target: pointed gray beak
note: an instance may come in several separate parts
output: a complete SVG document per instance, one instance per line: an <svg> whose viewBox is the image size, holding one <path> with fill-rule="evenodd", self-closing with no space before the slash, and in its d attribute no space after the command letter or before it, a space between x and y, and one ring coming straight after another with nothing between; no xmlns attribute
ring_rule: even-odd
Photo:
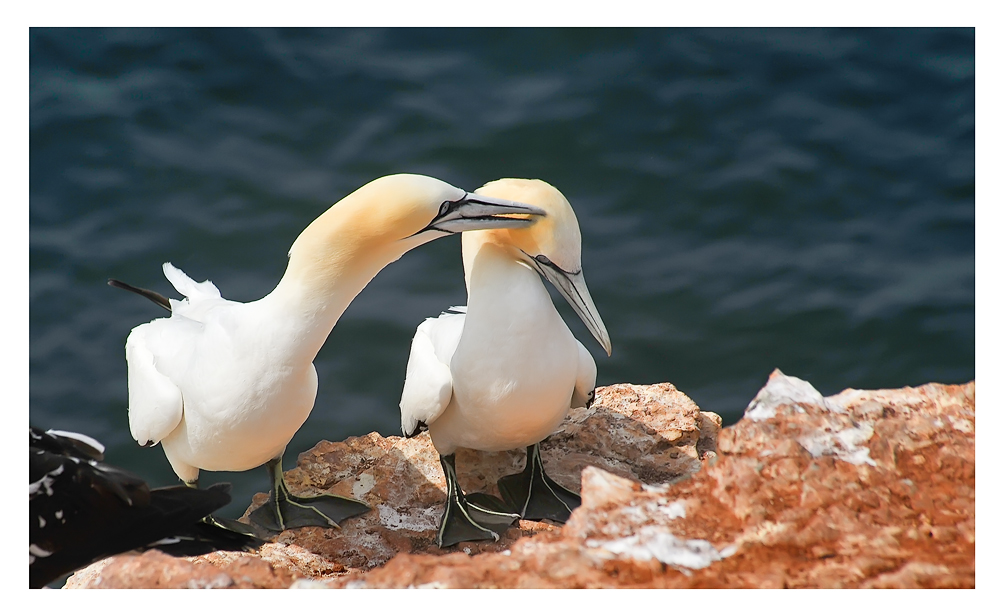
<svg viewBox="0 0 1000 616"><path fill-rule="evenodd" d="M438 215L425 230L433 229L449 233L458 233L483 229L514 228L522 228L532 225L538 217L545 216L545 211L531 205L478 195L474 193L467 193L462 199L444 202Z"/></svg>
<svg viewBox="0 0 1000 616"><path fill-rule="evenodd" d="M557 288L610 357L612 349L609 335L598 311L592 299L585 281L582 269L576 272L567 272L543 255L531 257L531 262L536 270Z"/></svg>

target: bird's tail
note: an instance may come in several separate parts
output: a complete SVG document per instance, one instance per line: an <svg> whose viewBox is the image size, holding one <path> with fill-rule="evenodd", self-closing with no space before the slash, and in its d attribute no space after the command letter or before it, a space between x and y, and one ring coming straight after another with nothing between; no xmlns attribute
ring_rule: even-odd
<svg viewBox="0 0 1000 616"><path fill-rule="evenodd" d="M114 279L109 279L107 285L133 292L146 298L167 310L172 311L170 304L169 299L157 292L133 286L127 283Z"/></svg>

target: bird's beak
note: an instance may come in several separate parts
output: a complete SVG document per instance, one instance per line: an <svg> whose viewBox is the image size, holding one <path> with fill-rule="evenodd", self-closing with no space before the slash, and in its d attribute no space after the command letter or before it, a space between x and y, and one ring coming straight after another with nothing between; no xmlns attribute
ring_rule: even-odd
<svg viewBox="0 0 1000 616"><path fill-rule="evenodd" d="M585 281L582 269L576 272L567 272L543 255L531 258L531 263L537 271L555 286L582 320L588 329L601 345L610 357L612 349L610 338L602 319L592 299Z"/></svg>
<svg viewBox="0 0 1000 616"><path fill-rule="evenodd" d="M467 193L462 199L444 202L437 217L424 230L436 230L448 233L457 233L485 229L512 228L522 228L532 225L538 217L545 216L545 211L534 206L502 199L478 195L474 193Z"/></svg>

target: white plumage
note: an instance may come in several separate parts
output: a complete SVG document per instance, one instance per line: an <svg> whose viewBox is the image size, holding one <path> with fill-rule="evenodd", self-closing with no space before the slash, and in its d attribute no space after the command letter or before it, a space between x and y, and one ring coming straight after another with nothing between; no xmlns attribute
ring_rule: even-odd
<svg viewBox="0 0 1000 616"><path fill-rule="evenodd" d="M452 312L442 313L439 317L426 319L417 329L411 345L401 402L402 426L404 435L413 435L431 423L436 420L448 405L452 396L452 385L450 367L451 358L460 340L465 320L465 306L449 308Z"/></svg>
<svg viewBox="0 0 1000 616"><path fill-rule="evenodd" d="M330 208L305 229L291 246L287 271L275 289L261 300L245 303L225 300L212 282L196 282L169 263L163 265L164 274L184 300L168 300L172 315L135 327L125 343L129 373L129 419L132 436L142 445L162 444L168 460L179 477L188 484L196 481L200 470L243 471L268 462L274 486L271 502L295 501L284 486L279 462L285 446L310 414L317 391L317 376L312 361L341 315L354 298L381 269L414 247L451 233L473 229L529 226L540 211L532 207L468 193L428 176L402 175L387 176L365 185ZM334 524L344 512L314 512L294 524ZM289 511L274 509L272 519L256 519L266 528L278 531L288 526ZM131 288L165 306L166 300L152 292ZM357 502L349 507L352 515L365 509Z"/></svg>
<svg viewBox="0 0 1000 616"><path fill-rule="evenodd" d="M567 299L610 355L610 340L586 286L580 264L580 232L573 210L559 191L540 180L505 180L492 181L476 193L502 198L515 198L546 210L546 217L527 229L470 232L463 234L463 252L469 305L460 312L427 319L417 329L411 347L400 405L403 433L410 437L426 426L449 477L449 512L443 519L438 543L444 545L471 538L495 538L499 520L479 523L476 511L468 512L459 487L452 484L454 453L459 446L488 452L530 446L529 455L538 455L535 445L554 431L571 407L588 405L593 396L597 371L592 355L573 335L554 306L539 274L550 280ZM500 485L509 506L525 517L533 508L513 495L512 480ZM567 504L564 512L538 511L551 519L565 518L573 504ZM460 530L450 534L448 523L461 514ZM560 492L554 503L558 506L566 497Z"/></svg>

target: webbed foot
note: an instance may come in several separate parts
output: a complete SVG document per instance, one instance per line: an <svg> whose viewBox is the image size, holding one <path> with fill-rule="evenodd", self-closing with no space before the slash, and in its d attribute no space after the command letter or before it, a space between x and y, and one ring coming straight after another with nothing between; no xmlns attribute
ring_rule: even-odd
<svg viewBox="0 0 1000 616"><path fill-rule="evenodd" d="M248 517L253 524L268 531L277 533L287 529L314 526L333 528L339 528L340 523L347 518L365 513L371 509L361 501L333 495L323 495L311 497L295 496L290 493L284 481L280 457L267 463L272 485L268 502L250 513Z"/></svg>
<svg viewBox="0 0 1000 616"><path fill-rule="evenodd" d="M544 470L539 452L538 444L527 447L527 461L524 471L503 477L498 481L498 488L508 507L519 512L522 519L538 521L545 519L565 524L573 510L581 505L581 496L571 491L554 481Z"/></svg>
<svg viewBox="0 0 1000 616"><path fill-rule="evenodd" d="M350 517L365 513L371 509L361 501L330 495L324 495L312 497L297 497L289 494L283 498L274 499L272 492L271 500L252 512L248 516L252 523L272 532L280 532L287 529L314 526L333 528L339 528L342 521Z"/></svg>
<svg viewBox="0 0 1000 616"><path fill-rule="evenodd" d="M438 547L448 547L463 541L489 540L498 541L500 537L520 516L507 510L502 501L490 495L477 493L465 496L458 484L454 466L454 454L440 457L442 466L445 472L448 494L437 537Z"/></svg>

